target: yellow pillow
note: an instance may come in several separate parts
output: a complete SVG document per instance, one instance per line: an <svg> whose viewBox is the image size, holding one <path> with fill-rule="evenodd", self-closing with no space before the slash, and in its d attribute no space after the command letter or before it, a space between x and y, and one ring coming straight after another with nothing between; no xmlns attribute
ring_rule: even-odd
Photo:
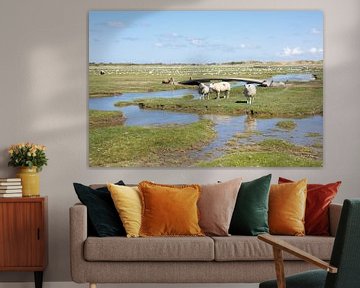
<svg viewBox="0 0 360 288"><path fill-rule="evenodd" d="M140 232L140 236L188 236L186 235L204 236L198 223L199 221L197 204L200 194L200 185L191 185L177 186L156 184L148 181L144 181L139 184L139 188L141 192L143 210L142 217L142 222Z"/></svg>
<svg viewBox="0 0 360 288"><path fill-rule="evenodd" d="M127 237L139 237L139 232L141 224L141 212L142 208L140 192L138 188L136 187L121 186L112 184L108 184L107 187L111 194L115 206L120 217L127 234Z"/></svg>
<svg viewBox="0 0 360 288"><path fill-rule="evenodd" d="M299 236L303 236L305 233L304 223L307 192L307 179L303 179L297 182L281 184L275 184L271 185L269 197L269 228L271 234L294 235Z"/></svg>

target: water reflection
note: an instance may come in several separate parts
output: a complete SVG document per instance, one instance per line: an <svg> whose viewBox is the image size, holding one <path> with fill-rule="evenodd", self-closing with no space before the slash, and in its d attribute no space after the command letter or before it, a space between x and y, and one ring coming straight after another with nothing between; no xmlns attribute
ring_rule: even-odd
<svg viewBox="0 0 360 288"><path fill-rule="evenodd" d="M247 115L244 122L244 131L247 132L253 132L257 130L257 121L255 117L251 115Z"/></svg>

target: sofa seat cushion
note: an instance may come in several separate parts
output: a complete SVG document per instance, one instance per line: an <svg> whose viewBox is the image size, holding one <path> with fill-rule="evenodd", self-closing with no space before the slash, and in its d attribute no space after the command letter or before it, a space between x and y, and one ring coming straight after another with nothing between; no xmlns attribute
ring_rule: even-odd
<svg viewBox="0 0 360 288"><path fill-rule="evenodd" d="M101 238L97 237L88 237L84 245L84 258L88 261L214 261L214 241L209 237L160 237L138 238L112 237Z"/></svg>
<svg viewBox="0 0 360 288"><path fill-rule="evenodd" d="M260 240L253 236L232 236L230 237L213 237L215 245L215 261L246 261L251 260L255 261L266 260L273 260L273 253L272 246ZM312 236L305 236L301 237L291 236L275 236L321 259L326 261L330 260L332 248L334 241L334 237ZM283 253L284 260L300 260L294 256L287 253Z"/></svg>

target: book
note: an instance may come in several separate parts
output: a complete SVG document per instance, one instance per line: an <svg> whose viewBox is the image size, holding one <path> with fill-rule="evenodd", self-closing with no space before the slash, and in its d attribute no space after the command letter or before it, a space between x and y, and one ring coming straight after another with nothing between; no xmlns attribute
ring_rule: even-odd
<svg viewBox="0 0 360 288"><path fill-rule="evenodd" d="M18 197L22 197L22 193L10 193L8 194L4 193L0 193L0 198L5 198Z"/></svg>
<svg viewBox="0 0 360 288"><path fill-rule="evenodd" d="M22 189L0 189L0 194L11 194L18 193L22 192Z"/></svg>
<svg viewBox="0 0 360 288"><path fill-rule="evenodd" d="M23 187L20 185L16 185L18 186L0 186L0 194L1 192L1 191L5 190L9 190L20 189Z"/></svg>
<svg viewBox="0 0 360 288"><path fill-rule="evenodd" d="M21 178L0 178L0 182L21 182Z"/></svg>
<svg viewBox="0 0 360 288"><path fill-rule="evenodd" d="M21 182L0 182L0 186L12 186L21 185Z"/></svg>

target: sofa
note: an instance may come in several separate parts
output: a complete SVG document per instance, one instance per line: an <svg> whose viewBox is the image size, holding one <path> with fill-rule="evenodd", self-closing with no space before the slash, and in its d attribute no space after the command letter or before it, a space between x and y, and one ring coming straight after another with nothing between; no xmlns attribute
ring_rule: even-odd
<svg viewBox="0 0 360 288"><path fill-rule="evenodd" d="M253 236L205 237L155 237L137 238L115 237L93 237L88 235L87 207L81 204L76 204L70 208L70 243L71 273L73 281L80 283L90 283L90 288L95 288L97 283L255 283L274 278L275 272L271 247ZM331 204L329 209L330 225L330 236L278 236L282 239L326 261L330 258L342 206L338 204ZM290 255L284 254L286 274L291 274L311 269L311 265L297 259Z"/></svg>

